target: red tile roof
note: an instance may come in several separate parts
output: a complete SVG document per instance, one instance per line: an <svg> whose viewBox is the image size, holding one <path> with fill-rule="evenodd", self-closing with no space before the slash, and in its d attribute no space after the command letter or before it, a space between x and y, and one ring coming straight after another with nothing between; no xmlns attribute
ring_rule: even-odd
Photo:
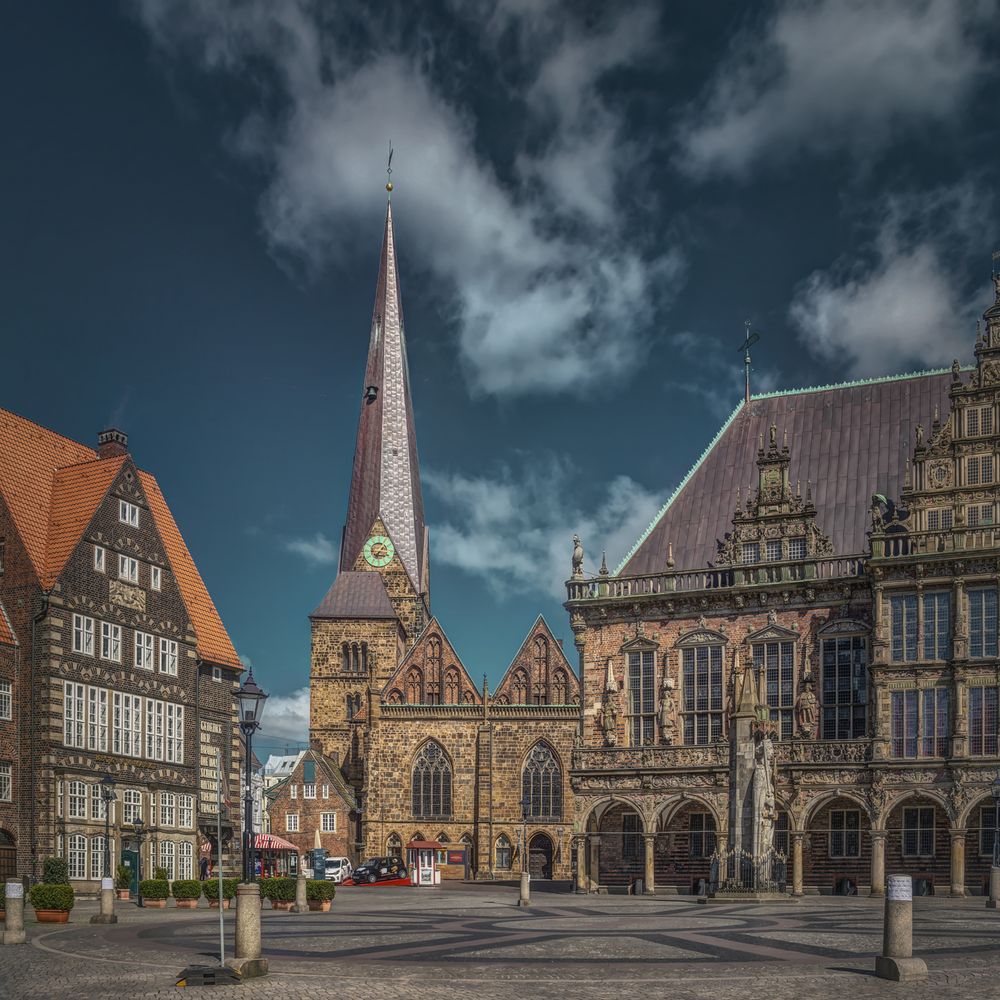
<svg viewBox="0 0 1000 1000"><path fill-rule="evenodd" d="M0 408L0 490L42 588L51 589L125 460L122 456L101 460L94 450ZM140 478L188 613L196 633L198 655L213 664L241 668L240 661L153 475L139 472Z"/></svg>
<svg viewBox="0 0 1000 1000"><path fill-rule="evenodd" d="M791 456L790 479L811 483L819 530L830 537L837 555L859 554L865 549L871 495L877 492L893 498L900 495L906 458L913 453L915 424L921 423L929 429L936 406L943 420L951 409L948 391L952 379L951 370L880 379L831 387L775 393L755 398L735 411L619 568L620 575L654 574L667 570L668 544L672 545L677 570L708 567L717 558L718 544L730 530L737 491L757 486L757 442L774 422L780 435L787 430Z"/></svg>
<svg viewBox="0 0 1000 1000"><path fill-rule="evenodd" d="M2 602L0 602L0 644L18 645L17 639L14 633L12 625Z"/></svg>

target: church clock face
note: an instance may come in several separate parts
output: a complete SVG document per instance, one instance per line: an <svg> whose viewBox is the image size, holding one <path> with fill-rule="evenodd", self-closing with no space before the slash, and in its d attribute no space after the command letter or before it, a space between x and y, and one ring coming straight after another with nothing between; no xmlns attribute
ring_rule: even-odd
<svg viewBox="0 0 1000 1000"><path fill-rule="evenodd" d="M383 535L374 535L366 542L363 551L364 557L371 566L378 568L385 566L390 562L394 554L394 548L390 539Z"/></svg>

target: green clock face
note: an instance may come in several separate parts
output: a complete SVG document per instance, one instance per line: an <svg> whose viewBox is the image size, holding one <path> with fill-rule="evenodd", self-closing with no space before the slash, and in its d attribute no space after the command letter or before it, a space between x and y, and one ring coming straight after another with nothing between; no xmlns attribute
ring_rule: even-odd
<svg viewBox="0 0 1000 1000"><path fill-rule="evenodd" d="M371 566L378 568L387 565L394 556L394 548L392 542L386 535L375 535L368 539L364 547L363 553L366 560Z"/></svg>

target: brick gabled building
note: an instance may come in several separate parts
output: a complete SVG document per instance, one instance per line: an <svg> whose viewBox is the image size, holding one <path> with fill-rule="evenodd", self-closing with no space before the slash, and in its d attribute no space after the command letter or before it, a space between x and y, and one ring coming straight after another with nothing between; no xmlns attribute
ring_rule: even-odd
<svg viewBox="0 0 1000 1000"><path fill-rule="evenodd" d="M112 867L123 857L135 866L133 820L141 817L149 834L143 840L143 871L161 864L177 878L197 871L198 850L217 829L216 757L219 753L232 800L238 800L239 743L234 731L233 689L243 668L154 476L138 468L128 451L126 436L117 430L102 431L96 451L4 410L0 410L0 825L0 874L38 876L45 856L63 855L77 888L92 890L104 867L104 808L98 782L108 774L118 783L111 815ZM240 821L224 801L224 851Z"/></svg>

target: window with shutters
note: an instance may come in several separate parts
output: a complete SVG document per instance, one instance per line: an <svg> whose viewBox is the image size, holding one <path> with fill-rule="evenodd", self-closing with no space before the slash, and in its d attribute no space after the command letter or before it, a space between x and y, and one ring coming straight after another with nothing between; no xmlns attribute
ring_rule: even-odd
<svg viewBox="0 0 1000 1000"><path fill-rule="evenodd" d="M412 811L414 816L424 818L449 818L452 811L452 772L450 763L441 746L433 739L426 743L417 756L414 764L412 776Z"/></svg>

